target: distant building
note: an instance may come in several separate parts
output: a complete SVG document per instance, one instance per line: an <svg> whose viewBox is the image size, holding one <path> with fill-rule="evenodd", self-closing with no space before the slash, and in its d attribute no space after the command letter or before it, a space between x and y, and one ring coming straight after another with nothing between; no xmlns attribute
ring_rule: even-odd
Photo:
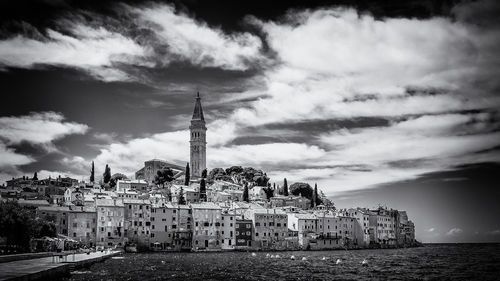
<svg viewBox="0 0 500 281"><path fill-rule="evenodd" d="M119 180L117 181L116 190L118 192L126 190L133 190L141 192L147 192L149 184L145 180L137 179L135 180Z"/></svg>
<svg viewBox="0 0 500 281"><path fill-rule="evenodd" d="M222 238L221 233L221 225L222 219L221 208L217 205L210 202L205 202L207 203L191 204L194 227L193 232L193 249L198 250L221 250L221 242Z"/></svg>
<svg viewBox="0 0 500 281"><path fill-rule="evenodd" d="M253 221L252 227L254 231L253 241L255 241L254 246L263 248L264 249L279 249L287 247L285 239L288 235L287 218L287 214L283 211L279 209L266 209L261 208L257 209L248 209L245 213L244 217Z"/></svg>
<svg viewBox="0 0 500 281"><path fill-rule="evenodd" d="M153 204L151 211L151 225L150 248L154 250L190 250L192 246L192 211L190 207L186 205L181 205L169 203L162 203L160 204Z"/></svg>
<svg viewBox="0 0 500 281"><path fill-rule="evenodd" d="M53 206L39 206L37 210L37 216L38 216L54 223L56 227L56 232L59 234L68 235L68 214L70 211L69 207Z"/></svg>
<svg viewBox="0 0 500 281"><path fill-rule="evenodd" d="M177 185L173 184L171 188L172 196L172 201L173 203L177 203L179 199L180 192L182 186L184 197L187 203L196 203L200 202L200 198L199 191L192 187L192 186Z"/></svg>
<svg viewBox="0 0 500 281"><path fill-rule="evenodd" d="M123 246L124 238L124 206L122 200L110 199L96 199L97 221L97 232L96 236L97 240L96 244L99 246L104 246L108 247L115 246Z"/></svg>
<svg viewBox="0 0 500 281"><path fill-rule="evenodd" d="M318 220L315 214L309 213L289 213L287 217L288 219L288 226L290 230L298 232L299 245L306 249L309 245L309 241L317 232L318 224Z"/></svg>
<svg viewBox="0 0 500 281"><path fill-rule="evenodd" d="M236 217L234 213L223 213L222 215L221 230L221 235L222 237L221 242L221 246L222 250L232 250L234 249L236 244L235 227Z"/></svg>
<svg viewBox="0 0 500 281"><path fill-rule="evenodd" d="M205 121L202 107L201 103L201 99L198 92L196 99L195 106L191 121L190 130L190 162L191 176L194 178L200 177L203 170L206 169L206 133L207 129L205 125Z"/></svg>
<svg viewBox="0 0 500 281"><path fill-rule="evenodd" d="M184 175L185 171L185 167L183 166L167 162L163 160L153 159L148 161L144 162L144 167L135 173L136 180L144 180L149 183L153 183L158 171L168 168L172 169L174 173L174 178L178 178Z"/></svg>
<svg viewBox="0 0 500 281"><path fill-rule="evenodd" d="M253 233L252 224L253 224L252 220L244 219L236 219L235 230L236 248L244 248L251 247L252 245L252 231Z"/></svg>
<svg viewBox="0 0 500 281"><path fill-rule="evenodd" d="M138 247L143 248L149 248L150 235L151 213L151 204L149 200L137 199L123 199L124 211L124 235L128 242L135 243Z"/></svg>
<svg viewBox="0 0 500 281"><path fill-rule="evenodd" d="M369 219L370 225L370 238L373 243L384 245L396 245L396 224L395 219L392 215L390 211L384 208L379 208L375 210L371 210Z"/></svg>
<svg viewBox="0 0 500 281"><path fill-rule="evenodd" d="M96 231L97 215L95 207L87 208L89 207L78 206L80 207L73 206L68 213L68 236L77 241L85 245L90 246L96 246Z"/></svg>
<svg viewBox="0 0 500 281"><path fill-rule="evenodd" d="M311 200L305 197L292 195L286 196L278 195L271 198L270 199L270 203L272 208L281 207L285 207L287 206L299 208L305 210L310 208Z"/></svg>

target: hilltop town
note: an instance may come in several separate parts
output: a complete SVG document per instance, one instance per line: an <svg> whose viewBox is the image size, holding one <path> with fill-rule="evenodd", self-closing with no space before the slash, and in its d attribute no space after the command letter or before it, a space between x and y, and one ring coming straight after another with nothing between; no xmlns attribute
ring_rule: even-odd
<svg viewBox="0 0 500 281"><path fill-rule="evenodd" d="M286 179L272 185L266 173L251 167L234 166L226 168L214 168L208 171L206 165L206 127L200 97L198 93L190 127L190 161L184 166L157 159L148 160L135 174L135 179L130 179L119 173L112 175L107 165L102 180L96 180L93 161L88 180L80 181L67 177L48 178L39 180L37 176L14 178L0 189L2 204L13 204L32 215L35 221L44 221L52 231L39 232L39 237L32 237L30 250L40 250L55 239L62 239L74 247L126 247L131 245L140 250L165 251L190 251L336 249L372 248L385 247L408 247L416 245L414 225L405 211L379 207L374 209L362 208L337 209L316 185L313 189L308 183L294 183L289 186ZM6 233L0 233L4 245L13 243Z"/></svg>

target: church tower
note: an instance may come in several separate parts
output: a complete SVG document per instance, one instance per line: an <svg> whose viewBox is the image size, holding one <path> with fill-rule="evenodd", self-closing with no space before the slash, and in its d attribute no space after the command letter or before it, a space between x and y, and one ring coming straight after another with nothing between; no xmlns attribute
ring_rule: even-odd
<svg viewBox="0 0 500 281"><path fill-rule="evenodd" d="M198 91L197 95L193 114L190 127L190 161L191 175L193 178L200 177L202 172L206 167L206 133L207 129L205 123L203 112L201 104L201 99Z"/></svg>

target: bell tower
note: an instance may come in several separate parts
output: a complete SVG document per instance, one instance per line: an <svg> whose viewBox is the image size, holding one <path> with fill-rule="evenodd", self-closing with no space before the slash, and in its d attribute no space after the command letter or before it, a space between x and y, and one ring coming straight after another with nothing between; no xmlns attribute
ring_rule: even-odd
<svg viewBox="0 0 500 281"><path fill-rule="evenodd" d="M198 91L197 95L193 114L190 127L190 161L191 175L193 178L200 177L202 172L206 167L206 133L207 129L205 123L203 112L201 104L201 99Z"/></svg>

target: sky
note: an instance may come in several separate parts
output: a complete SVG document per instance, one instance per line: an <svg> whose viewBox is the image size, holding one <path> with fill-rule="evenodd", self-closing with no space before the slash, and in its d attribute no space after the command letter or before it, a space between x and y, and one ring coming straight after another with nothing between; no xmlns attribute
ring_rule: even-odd
<svg viewBox="0 0 500 281"><path fill-rule="evenodd" d="M500 6L494 0L472 1L272 1L123 1L20 0L0 2L0 81L2 96L0 107L0 183L11 178L38 172L39 177L69 176L88 180L91 162L95 162L96 174L101 175L107 163L113 173L122 173L132 177L147 159L158 158L182 165L189 160L189 124L198 90L202 99L207 127L207 165L209 169L237 165L263 169L278 186L284 181L314 183L341 208L356 206L373 208L380 205L407 211L417 228L417 239L426 242L500 242L499 198L500 146Z"/></svg>

